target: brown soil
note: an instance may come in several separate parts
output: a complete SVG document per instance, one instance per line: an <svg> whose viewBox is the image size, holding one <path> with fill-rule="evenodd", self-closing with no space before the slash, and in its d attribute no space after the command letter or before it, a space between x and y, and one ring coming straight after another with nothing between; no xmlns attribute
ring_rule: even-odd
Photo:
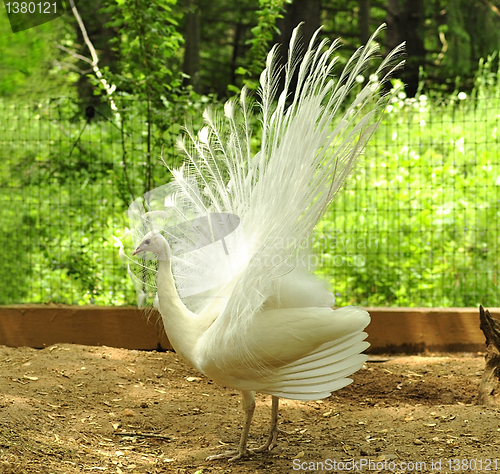
<svg viewBox="0 0 500 474"><path fill-rule="evenodd" d="M279 446L269 453L255 455L244 461L230 464L225 460L206 462L205 457L234 447L240 434L242 415L239 408L240 393L217 386L182 363L174 353L141 352L105 347L91 347L65 344L52 346L42 350L0 347L0 473L69 473L92 472L117 473L273 473L310 472L340 472L332 463L364 460L372 465L356 465L362 472L468 472L482 470L500 470L500 410L474 405L484 364L483 356L467 354L391 357L370 362L354 376L354 383L325 400L316 402L280 401L280 425L289 435L279 437ZM261 444L266 438L270 414L270 397L258 395L256 412L250 435L250 445ZM138 433L158 434L164 437L139 437Z"/></svg>

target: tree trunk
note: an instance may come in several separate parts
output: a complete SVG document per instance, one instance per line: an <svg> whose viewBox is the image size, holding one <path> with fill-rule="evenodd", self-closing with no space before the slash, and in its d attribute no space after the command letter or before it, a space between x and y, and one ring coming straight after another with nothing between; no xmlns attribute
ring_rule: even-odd
<svg viewBox="0 0 500 474"><path fill-rule="evenodd" d="M370 36L370 0L358 0L359 12L358 18L359 20L360 36L360 40L361 44L366 44Z"/></svg>
<svg viewBox="0 0 500 474"><path fill-rule="evenodd" d="M277 22L278 27L281 32L280 42L284 45L288 44L292 34L293 29L301 22L305 22L302 28L302 32L304 39L304 44L307 45L313 34L320 26L321 22L321 0L296 0L286 6L284 17L281 21Z"/></svg>
<svg viewBox="0 0 500 474"><path fill-rule="evenodd" d="M480 383L479 391L478 404L491 406L500 407L500 321L492 318L489 311L480 306L480 327L486 338L487 353L485 357L486 363L485 370Z"/></svg>
<svg viewBox="0 0 500 474"><path fill-rule="evenodd" d="M189 0L188 3L188 12L186 16L185 48L184 55L183 72L190 77L185 80L185 83L190 84L196 92L200 92L199 70L200 66L200 10L196 2Z"/></svg>
<svg viewBox="0 0 500 474"><path fill-rule="evenodd" d="M406 93L410 97L414 97L418 90L420 66L424 64L425 60L424 31L424 4L423 0L387 0L387 14L386 18L387 28L385 45L388 52L405 40L406 42L407 59L404 69L395 74L402 79L405 84Z"/></svg>
<svg viewBox="0 0 500 474"><path fill-rule="evenodd" d="M286 62L288 52L286 48L291 38L293 30L299 23L303 22L301 30L303 47L301 51L305 51L314 33L321 26L321 0L295 0L291 3L286 5L285 11L282 19L278 19L276 25L280 31L279 43L282 44L280 61L283 66ZM297 72L291 81L289 89L290 95L287 102L291 102L296 87L297 79ZM283 90L284 84L284 78L280 79L279 91Z"/></svg>
<svg viewBox="0 0 500 474"><path fill-rule="evenodd" d="M391 51L404 40L403 24L402 13L399 0L387 0L387 9L386 20L387 28L385 38L385 46L387 51Z"/></svg>
<svg viewBox="0 0 500 474"><path fill-rule="evenodd" d="M240 22L237 22L234 30L233 43L233 50L231 60L231 80L230 84L236 84L237 80L237 73L236 75L237 64L240 54L240 49L241 37L243 32L243 28Z"/></svg>

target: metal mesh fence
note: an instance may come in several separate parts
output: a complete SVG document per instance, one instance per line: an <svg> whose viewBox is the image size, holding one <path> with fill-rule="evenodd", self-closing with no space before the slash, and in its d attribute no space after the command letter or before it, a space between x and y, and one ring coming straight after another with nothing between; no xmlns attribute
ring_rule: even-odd
<svg viewBox="0 0 500 474"><path fill-rule="evenodd" d="M310 242L315 247L317 272L329 281L339 304L386 306L500 306L500 294L498 290L499 258L500 171L499 160L499 98L453 100L440 104L422 97L418 100L399 99L393 103L367 149L364 159L317 228ZM76 304L135 304L135 293L121 262L113 238L127 225L126 210L132 199L167 181L169 175L160 161L160 154L170 165L181 160L174 150L174 141L179 131L178 122L166 116L162 129L147 123L141 104L125 102L119 105L121 118L119 126L108 108L59 99L35 104L0 103L0 304L57 302Z"/></svg>
<svg viewBox="0 0 500 474"><path fill-rule="evenodd" d="M0 304L58 302L76 304L90 303L105 304L134 303L135 296L112 239L116 232L126 226L126 210L133 197L142 195L146 191L145 182L154 185L154 180L147 177L148 159L152 161L152 168L167 177L159 162L159 153L166 140L153 140L149 159L146 141L148 130L144 118L145 112L136 104L123 104L120 110L122 121L119 127L108 108L99 106L89 109L87 104L77 104L64 98L30 105L0 103L0 261Z"/></svg>
<svg viewBox="0 0 500 474"><path fill-rule="evenodd" d="M446 103L432 103L424 95L418 100L399 99L391 105L369 147L364 162L349 184L346 190L333 205L330 216L322 223L317 234L322 237L335 236L333 252L321 252L326 260L319 271L331 279L340 303L357 302L377 306L474 306L478 304L498 306L500 297L497 280L499 273L500 170L499 163L499 118L500 102L498 98L451 100Z"/></svg>

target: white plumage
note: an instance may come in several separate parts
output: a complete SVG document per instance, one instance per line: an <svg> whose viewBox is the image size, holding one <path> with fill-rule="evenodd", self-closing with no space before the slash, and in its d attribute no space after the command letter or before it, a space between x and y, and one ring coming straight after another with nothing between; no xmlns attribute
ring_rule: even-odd
<svg viewBox="0 0 500 474"><path fill-rule="evenodd" d="M339 42L319 41L317 32L302 55L298 27L292 35L286 64L282 70L278 63L276 46L271 50L261 77L260 100L262 134L259 152L253 155L251 149L253 110L244 88L239 99L226 102L223 118L210 108L204 112L205 126L196 136L189 129L178 145L189 158L183 168L173 172L172 182L153 191L133 203L129 212L132 234L138 245L134 253L151 252L158 258L158 267L146 260L133 260L129 270L142 299L157 290L157 302L169 340L176 351L195 368L222 385L242 391L245 422L238 450L211 458L230 456L233 460L247 455L247 437L255 405L253 392L258 391L273 395L273 419L269 441L255 452L270 449L276 444L278 397L302 400L321 399L351 382L348 376L360 368L366 358L360 353L368 347L363 330L370 321L367 311L351 306L333 311L334 297L311 273L308 263L309 251L304 244L314 227L350 172L377 124L377 114L386 99L378 96L381 85L392 70L395 58L401 53L401 47L393 51L381 64L369 82L353 97L353 88L379 49L373 37L364 48L357 49L337 79L332 74L338 59L333 54ZM156 286L145 277L156 273ZM293 94L291 90L294 74L296 78ZM279 86L285 89L276 97Z"/></svg>

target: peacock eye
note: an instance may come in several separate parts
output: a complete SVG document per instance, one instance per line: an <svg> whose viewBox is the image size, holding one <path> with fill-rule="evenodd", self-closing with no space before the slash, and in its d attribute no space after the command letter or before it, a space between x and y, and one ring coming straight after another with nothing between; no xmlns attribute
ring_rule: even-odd
<svg viewBox="0 0 500 474"><path fill-rule="evenodd" d="M149 239L145 241L145 244L148 245L150 244L150 240Z"/></svg>

